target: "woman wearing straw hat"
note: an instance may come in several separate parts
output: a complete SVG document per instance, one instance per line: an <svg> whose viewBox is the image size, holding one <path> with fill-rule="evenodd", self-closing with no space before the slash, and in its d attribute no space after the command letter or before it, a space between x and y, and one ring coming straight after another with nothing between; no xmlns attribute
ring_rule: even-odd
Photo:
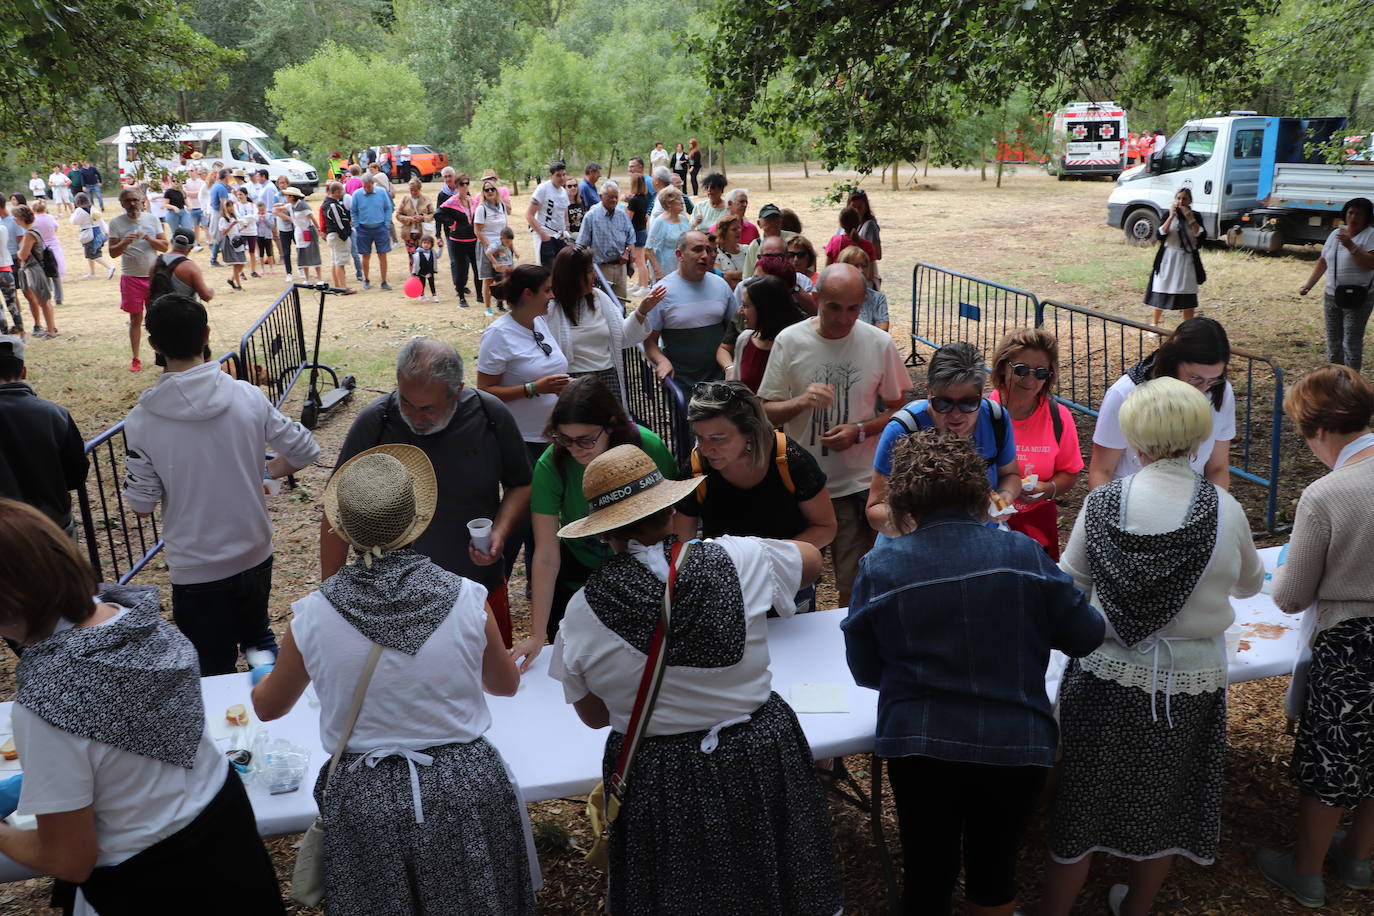
<svg viewBox="0 0 1374 916"><path fill-rule="evenodd" d="M321 253L319 243L319 226L315 221L310 205L305 202L303 192L294 187L288 187L283 193L290 202L290 210L294 227L294 241L297 264L302 282L308 282L310 269L314 270L316 282L321 281Z"/></svg>
<svg viewBox="0 0 1374 916"><path fill-rule="evenodd" d="M325 894L331 916L402 912L506 914L533 913L538 871L521 798L498 752L482 737L492 722L482 691L511 697L520 679L506 651L481 585L445 571L407 546L429 526L438 493L433 468L422 450L408 445L381 445L358 454L337 470L324 492L326 520L359 556L296 604L274 668L253 690L254 708L264 722L286 715L312 681L319 699L321 743L337 756L337 766L323 769L315 789L324 827ZM361 707L349 714L356 691L362 695Z"/></svg>
<svg viewBox="0 0 1374 916"><path fill-rule="evenodd" d="M602 767L619 802L609 834L609 911L621 916L669 916L689 913L833 916L841 903L826 802L808 744L793 712L771 688L765 617L770 608L791 617L795 592L819 574L820 553L808 543L733 537L684 546L669 537L674 506L700 482L667 480L650 457L634 445L619 445L593 460L584 471L583 488L591 514L558 530L560 538L600 535L616 552L569 602L549 667L585 724L595 729L611 724ZM662 679L646 710L635 716L636 692L647 663ZM629 731L636 735L632 767L618 762ZM671 609L664 640L653 640L666 603ZM675 567L670 603L664 600L671 562Z"/></svg>

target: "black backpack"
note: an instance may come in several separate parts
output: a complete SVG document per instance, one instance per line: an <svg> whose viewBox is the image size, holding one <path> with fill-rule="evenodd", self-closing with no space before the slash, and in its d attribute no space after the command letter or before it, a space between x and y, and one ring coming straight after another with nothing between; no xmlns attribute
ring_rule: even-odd
<svg viewBox="0 0 1374 916"><path fill-rule="evenodd" d="M173 259L170 263L162 257L158 257L154 270L150 278L148 302L152 303L162 296L176 292L175 291L172 281L176 268L188 258L183 255Z"/></svg>

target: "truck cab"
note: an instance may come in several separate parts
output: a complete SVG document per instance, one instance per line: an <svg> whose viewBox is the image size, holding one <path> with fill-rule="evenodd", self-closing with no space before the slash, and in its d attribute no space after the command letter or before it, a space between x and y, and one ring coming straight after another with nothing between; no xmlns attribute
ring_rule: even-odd
<svg viewBox="0 0 1374 916"><path fill-rule="evenodd" d="M1139 173L1124 175L1109 197L1107 224L1123 229L1128 240L1139 245L1153 241L1179 190L1187 187L1193 195L1193 206L1210 238L1217 238L1247 211L1256 207L1267 118L1248 112L1237 112L1227 116L1192 120L1181 127L1158 153L1153 154Z"/></svg>

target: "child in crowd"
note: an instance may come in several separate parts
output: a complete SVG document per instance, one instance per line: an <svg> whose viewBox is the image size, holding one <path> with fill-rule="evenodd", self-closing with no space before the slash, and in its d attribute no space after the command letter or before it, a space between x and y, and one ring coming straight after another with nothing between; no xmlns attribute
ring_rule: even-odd
<svg viewBox="0 0 1374 916"><path fill-rule="evenodd" d="M513 230L508 226L502 230L499 242L493 244L487 248L485 254L497 275L497 279L486 281L487 287L484 292L487 303L486 314L493 315L490 292L492 286L505 280L514 268L516 256ZM503 312L507 311L504 304L498 300L495 307Z"/></svg>
<svg viewBox="0 0 1374 916"><path fill-rule="evenodd" d="M266 203L259 201L257 205L258 215L257 220L258 254L263 273L275 272L276 261L274 251L274 219L267 213Z"/></svg>
<svg viewBox="0 0 1374 916"><path fill-rule="evenodd" d="M421 302L426 298L423 294L424 284L428 284L430 291L429 301L439 302L435 286L436 262L436 254L434 250L434 238L432 234L426 233L420 239L419 247L414 250L411 256L411 274L421 280Z"/></svg>

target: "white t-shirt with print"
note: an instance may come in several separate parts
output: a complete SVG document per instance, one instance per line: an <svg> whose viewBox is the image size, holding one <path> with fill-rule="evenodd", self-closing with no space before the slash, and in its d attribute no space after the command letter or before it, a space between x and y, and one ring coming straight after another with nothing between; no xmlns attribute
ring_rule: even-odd
<svg viewBox="0 0 1374 916"><path fill-rule="evenodd" d="M1138 387L1128 376L1124 375L1108 389L1101 403L1092 442L1105 448L1122 449L1123 453L1113 473L1113 478L1121 478L1141 470L1142 465L1134 450L1129 446L1120 427L1119 412L1126 399ZM1190 464L1197 473L1202 474L1216 442L1229 442L1235 438L1236 405L1232 385L1226 382L1221 410L1212 412L1213 428L1211 439L1200 447L1197 454L1190 458Z"/></svg>
<svg viewBox="0 0 1374 916"><path fill-rule="evenodd" d="M540 184L532 196L531 200L540 206L535 221L551 238L559 238L566 229L566 219L569 202L566 188L557 186L551 179Z"/></svg>
<svg viewBox="0 0 1374 916"><path fill-rule="evenodd" d="M543 317L535 317L533 331L523 326L507 313L499 317L482 333L476 369L482 373L501 377L498 384L504 386L520 386L550 375L567 374L568 362ZM516 421L524 441L534 443L544 442L544 428L558 396L550 393L504 402ZM548 353L540 346L541 342L550 349Z"/></svg>
<svg viewBox="0 0 1374 916"><path fill-rule="evenodd" d="M1336 287L1340 285L1350 285L1369 286L1374 276L1374 271L1359 264L1345 247L1336 238L1334 230L1323 244L1322 255L1329 269L1326 274L1325 293L1334 295ZM1369 226L1353 237L1352 241L1356 248L1366 251L1374 250L1374 226Z"/></svg>
<svg viewBox="0 0 1374 916"><path fill-rule="evenodd" d="M837 452L824 448L819 440L826 431L839 424L864 422L874 417L879 397L889 404L903 402L904 393L911 385L902 357L888 333L866 323L856 323L846 337L834 341L821 336L817 318L811 318L785 328L775 339L758 394L764 400L781 401L800 396L812 382L834 385L835 397L828 409L804 409L784 425L784 432L810 452L827 476L827 485L831 498L846 496L869 489L878 435L869 435L865 442Z"/></svg>

